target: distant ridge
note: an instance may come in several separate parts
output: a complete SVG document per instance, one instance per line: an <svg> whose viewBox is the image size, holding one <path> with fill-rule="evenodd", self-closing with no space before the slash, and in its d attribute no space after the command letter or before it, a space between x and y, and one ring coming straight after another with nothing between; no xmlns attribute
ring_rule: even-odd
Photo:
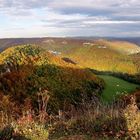
<svg viewBox="0 0 140 140"><path fill-rule="evenodd" d="M71 38L84 39L90 40L97 39L101 39L114 40L122 41L126 41L137 44L138 45L140 45L140 37L94 37L90 36L86 37L82 36L84 37L80 36L76 36L78 37L73 37Z"/></svg>

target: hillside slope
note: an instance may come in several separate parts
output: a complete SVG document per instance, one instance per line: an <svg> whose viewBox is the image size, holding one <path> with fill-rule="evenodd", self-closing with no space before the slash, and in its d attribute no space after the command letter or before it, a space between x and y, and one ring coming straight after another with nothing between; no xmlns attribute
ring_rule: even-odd
<svg viewBox="0 0 140 140"><path fill-rule="evenodd" d="M125 41L116 41L118 40L111 41L107 40L103 40L99 39L101 40L97 40L97 43L105 46L109 47L109 48L119 52L119 53L126 54L134 54L140 52L140 47L138 45Z"/></svg>
<svg viewBox="0 0 140 140"><path fill-rule="evenodd" d="M72 59L73 61L82 66L102 71L110 71L126 73L133 74L137 73L137 67L134 62L130 54L134 54L139 52L140 51L140 47L132 43L131 43L124 41L110 41L101 39L99 40L93 40L89 41L89 40L69 39L47 39L41 43L41 46L46 49L50 51L50 50L56 52L63 57L67 57Z"/></svg>
<svg viewBox="0 0 140 140"><path fill-rule="evenodd" d="M22 46L13 47L6 50L0 54L1 75L0 76L0 92L5 95L9 95L12 100L20 105L25 104L25 100L29 98L35 106L37 99L37 93L41 91L48 90L50 98L49 103L49 108L52 111L58 111L58 109L63 109L65 102L68 104L78 105L83 99L88 100L95 97L93 96L98 96L101 91L103 87L103 81L99 78L89 71L81 68L73 64L65 62L59 57L49 53L46 51L39 48L35 46L27 45Z"/></svg>

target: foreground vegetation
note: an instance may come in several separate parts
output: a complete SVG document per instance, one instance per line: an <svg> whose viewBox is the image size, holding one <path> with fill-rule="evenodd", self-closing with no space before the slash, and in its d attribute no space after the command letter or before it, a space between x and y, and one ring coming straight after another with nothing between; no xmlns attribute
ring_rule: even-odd
<svg viewBox="0 0 140 140"><path fill-rule="evenodd" d="M0 136L1 140L9 140L13 138L15 140L48 140L46 139L55 140L67 140L65 139L72 140L70 139L77 140L92 140L96 139L105 140L105 139L112 140L112 139L117 140L126 140L130 139L139 140L140 136L140 124L139 126L140 118L140 113L136 101L136 96L131 96L120 102L115 102L110 105L101 104L98 100L94 100L89 103L82 103L80 108L78 110L71 106L68 112L64 110L57 115L48 115L45 120L41 118L40 114L36 115L32 113L25 114L16 120L5 116L5 113L1 118L1 127Z"/></svg>

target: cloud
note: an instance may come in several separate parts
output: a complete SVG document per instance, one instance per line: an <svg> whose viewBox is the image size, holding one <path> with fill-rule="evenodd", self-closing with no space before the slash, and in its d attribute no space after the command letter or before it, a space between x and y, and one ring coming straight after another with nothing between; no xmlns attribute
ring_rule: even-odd
<svg viewBox="0 0 140 140"><path fill-rule="evenodd" d="M140 21L110 21L104 20L106 21L85 21L82 23L90 25L95 24L140 24Z"/></svg>
<svg viewBox="0 0 140 140"><path fill-rule="evenodd" d="M61 35L59 36L68 35L81 35L83 32L83 35L113 35L127 35L132 36L139 35L140 27L140 5L139 0L107 0L68 0L64 1L60 0L0 0L0 36L37 36L52 35L56 36Z"/></svg>
<svg viewBox="0 0 140 140"><path fill-rule="evenodd" d="M46 6L48 1L46 0L29 0L31 1L27 0L0 0L0 8L16 8L14 7L18 8L25 9L40 8Z"/></svg>

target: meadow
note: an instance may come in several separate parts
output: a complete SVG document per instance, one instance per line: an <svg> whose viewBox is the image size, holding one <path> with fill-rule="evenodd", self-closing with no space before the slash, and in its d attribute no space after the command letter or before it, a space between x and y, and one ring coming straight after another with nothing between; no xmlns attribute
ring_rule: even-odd
<svg viewBox="0 0 140 140"><path fill-rule="evenodd" d="M126 94L127 94L131 93L135 91L137 87L140 87L140 86L126 81L119 78L113 76L103 75L97 75L105 81L105 89L104 89L102 94L101 97L104 102L111 102L117 98Z"/></svg>

